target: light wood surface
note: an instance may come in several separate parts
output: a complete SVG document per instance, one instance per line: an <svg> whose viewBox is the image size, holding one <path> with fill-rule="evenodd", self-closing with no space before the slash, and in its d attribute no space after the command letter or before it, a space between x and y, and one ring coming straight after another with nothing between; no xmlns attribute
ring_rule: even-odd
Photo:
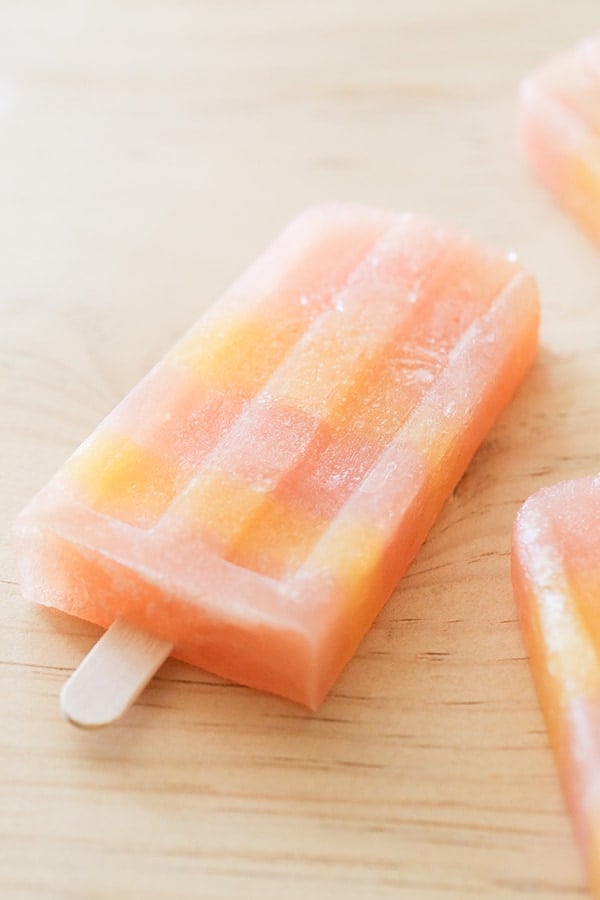
<svg viewBox="0 0 600 900"><path fill-rule="evenodd" d="M543 484L600 470L600 254L555 207L525 171L514 136L515 92L519 77L542 59L597 28L598 0L447 0L380 2L241 0L26 3L0 5L0 296L1 487L0 896L8 898L373 898L547 898L585 897L580 866L523 650L509 583L509 530L520 501ZM9 525L20 508L123 394L300 207L336 198L436 214L518 254L538 274L543 298L543 348L531 376L478 455L411 569L318 715L169 660L123 722L106 732L85 733L69 727L58 712L60 686L99 636L96 627L23 604L15 580Z"/></svg>

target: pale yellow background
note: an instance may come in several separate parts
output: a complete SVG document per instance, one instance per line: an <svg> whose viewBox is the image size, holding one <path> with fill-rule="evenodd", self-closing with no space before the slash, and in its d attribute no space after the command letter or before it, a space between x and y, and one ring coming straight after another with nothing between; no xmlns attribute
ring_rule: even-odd
<svg viewBox="0 0 600 900"><path fill-rule="evenodd" d="M0 895L7 898L368 898L474 898L571 900L582 895L582 875L523 651L509 583L509 530L520 501L542 484L600 469L600 254L552 204L521 164L513 129L518 78L539 61L598 27L598 0L477 0L382 2L227 0L0 4L0 305L1 476ZM18 510L107 411L300 207L336 198L434 213L518 254L538 274L543 296L543 349L532 375L475 460L412 568L318 715L170 661L125 721L105 733L80 733L61 721L56 700L63 680L94 642L98 629L66 617L24 606L15 583L9 526Z"/></svg>

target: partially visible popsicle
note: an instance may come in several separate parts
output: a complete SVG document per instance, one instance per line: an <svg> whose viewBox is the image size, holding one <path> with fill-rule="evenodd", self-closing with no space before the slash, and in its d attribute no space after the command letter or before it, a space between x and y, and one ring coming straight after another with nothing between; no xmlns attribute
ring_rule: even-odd
<svg viewBox="0 0 600 900"><path fill-rule="evenodd" d="M526 501L518 515L514 529L512 563L514 588L535 680L569 807L589 871L594 896L600 896L600 479L600 475L563 483L541 490Z"/></svg>
<svg viewBox="0 0 600 900"><path fill-rule="evenodd" d="M596 241L600 242L600 35L585 40L572 50L555 58L522 82L520 93L520 130L526 151L538 175L566 210L575 217Z"/></svg>
<svg viewBox="0 0 600 900"><path fill-rule="evenodd" d="M225 677L317 707L408 566L481 441L529 367L537 347L538 303L535 281L514 261L425 218L336 204L301 214L260 259L116 408L23 512L18 523L18 556L24 596L108 627L118 617L173 644L174 655Z"/></svg>

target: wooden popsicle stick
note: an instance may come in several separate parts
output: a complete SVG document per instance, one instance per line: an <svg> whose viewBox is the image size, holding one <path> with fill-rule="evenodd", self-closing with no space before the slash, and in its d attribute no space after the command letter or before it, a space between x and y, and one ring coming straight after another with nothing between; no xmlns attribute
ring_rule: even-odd
<svg viewBox="0 0 600 900"><path fill-rule="evenodd" d="M118 618L103 635L63 686L60 697L61 710L67 719L74 724L86 728L102 727L116 721L133 703L170 653L173 647L171 642L154 636Z"/></svg>

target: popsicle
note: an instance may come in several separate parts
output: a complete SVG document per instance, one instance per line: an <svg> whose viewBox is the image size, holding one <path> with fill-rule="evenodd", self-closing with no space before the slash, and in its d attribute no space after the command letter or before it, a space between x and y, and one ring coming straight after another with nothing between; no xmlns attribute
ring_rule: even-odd
<svg viewBox="0 0 600 900"><path fill-rule="evenodd" d="M512 563L513 582L536 686L549 731L566 798L589 871L595 897L600 897L600 618L597 613L600 597L600 478L600 474L547 487L530 497L519 512L514 529Z"/></svg>
<svg viewBox="0 0 600 900"><path fill-rule="evenodd" d="M600 35L585 40L570 51L556 57L523 81L520 92L520 129L525 149L537 174L561 204L591 235L596 241L600 242Z"/></svg>
<svg viewBox="0 0 600 900"><path fill-rule="evenodd" d="M335 205L309 209L294 220L272 246L113 411L23 512L17 525L20 577L25 597L108 627L117 619L164 641L176 657L237 682L285 696L316 710L407 567L481 441L529 367L537 347L538 303L536 283L513 258L479 246L472 240L428 219L355 206Z"/></svg>

